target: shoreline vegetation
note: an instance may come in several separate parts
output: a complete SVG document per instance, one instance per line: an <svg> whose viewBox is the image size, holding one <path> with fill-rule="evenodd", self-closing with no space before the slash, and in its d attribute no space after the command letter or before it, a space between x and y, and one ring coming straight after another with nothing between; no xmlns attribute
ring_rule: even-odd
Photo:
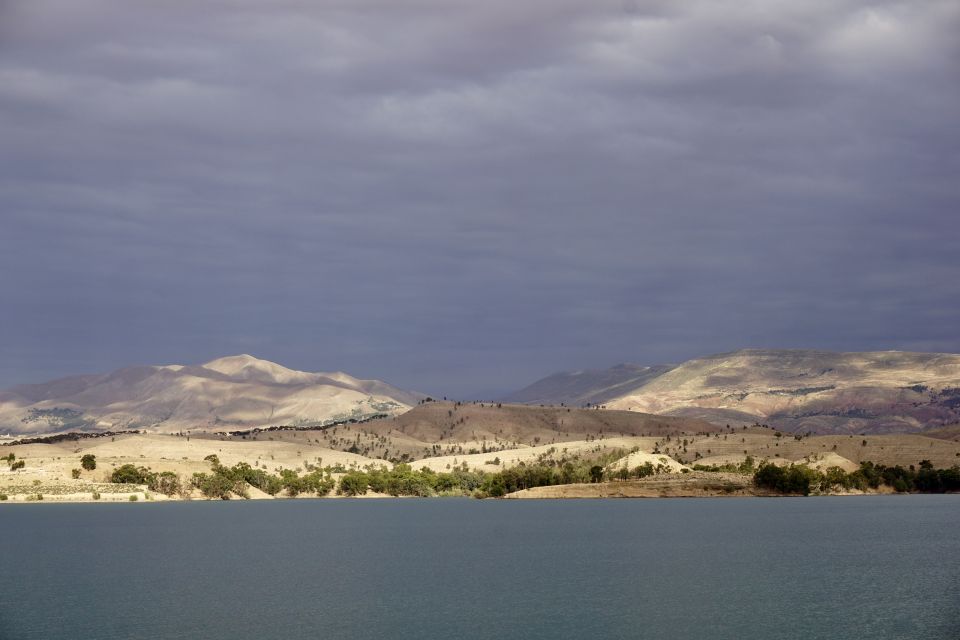
<svg viewBox="0 0 960 640"><path fill-rule="evenodd" d="M677 470L666 457L628 467L630 456L638 451L615 450L595 457L523 463L497 471L470 469L465 463L448 471L437 472L427 467L415 469L410 464L384 465L370 464L363 468L347 468L339 464L322 467L307 464L305 470L281 469L276 473L242 462L226 467L214 453L204 458L210 470L185 477L171 471L154 471L144 465L124 464L112 470L106 483L89 483L83 492L45 496L45 488L38 480L24 490L0 492L0 503L52 501L56 502L202 500L326 497L434 497L531 498L768 496L851 495L879 493L960 493L960 466L936 469L928 459L906 467L863 462L851 472L834 465L821 470L802 464L785 465L763 460L758 465L751 455L738 463L695 465ZM96 457L89 454L79 457L72 478L96 468ZM12 472L24 468L24 462L11 453L2 458Z"/></svg>
<svg viewBox="0 0 960 640"><path fill-rule="evenodd" d="M367 420L349 419L329 424L294 425L238 431L180 431L167 433L124 430L92 435L65 433L26 439L0 446L0 504L16 502L163 501L167 500L459 496L482 498L539 498L830 495L960 491L960 441L914 434L789 434L762 424L721 426L698 419L595 408L539 407L426 399L406 413Z"/></svg>

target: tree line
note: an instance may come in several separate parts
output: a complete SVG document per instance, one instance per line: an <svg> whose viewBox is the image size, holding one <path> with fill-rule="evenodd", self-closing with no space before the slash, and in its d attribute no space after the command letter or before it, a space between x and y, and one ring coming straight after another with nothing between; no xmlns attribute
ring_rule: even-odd
<svg viewBox="0 0 960 640"><path fill-rule="evenodd" d="M782 467L767 463L760 466L754 475L755 486L786 494L809 495L813 493L825 493L837 490L875 490L885 485L897 492L942 493L960 491L960 466L955 465L949 468L935 469L930 460L922 460L917 469L912 464L908 468L863 462L857 470L848 473L838 467L829 468L823 472L801 465Z"/></svg>
<svg viewBox="0 0 960 640"><path fill-rule="evenodd" d="M151 490L170 496L179 495L187 498L194 488L207 498L228 499L232 496L249 497L249 487L254 487L272 496L285 495L292 497L302 494L325 496L336 490L337 495L360 496L370 491L393 496L456 496L497 497L532 487L604 481L608 474L601 460L578 460L555 464L544 463L524 464L494 472L471 470L464 465L447 472L437 472L427 468L415 470L408 464L398 464L390 469L372 466L363 470L329 466L322 469L312 469L301 475L297 470L283 469L275 474L242 462L230 467L221 464L214 454L206 458L212 464L210 473L195 473L184 483L177 474L169 471L156 472L146 467L126 463L111 473L110 480L115 483L145 485ZM634 477L643 477L654 473L654 468L648 465L629 472ZM333 473L343 473L338 482Z"/></svg>
<svg viewBox="0 0 960 640"><path fill-rule="evenodd" d="M214 454L205 459L212 464L210 473L194 473L185 483L173 471L155 472L145 467L126 464L114 470L110 477L111 482L143 485L164 495L188 497L194 488L207 498L228 499L232 496L248 498L251 486L272 496L325 495L360 496L370 491L393 496L450 496L497 497L536 487L642 478L664 472L665 468L647 463L633 469L609 467L610 457L619 456L624 452L616 452L593 460L546 461L519 465L494 472L468 469L465 464L450 471L438 472L425 468L415 470L408 464L398 464L391 468L371 466L363 470L338 467L310 468L302 474L296 470L282 468L277 475L242 462L227 468ZM783 494L805 495L827 493L838 490L875 490L885 485L898 492L942 493L960 491L960 466L936 470L928 460L919 462L919 468L883 465L866 462L850 474L835 466L822 472L803 465L779 466L764 462L753 474L754 486ZM708 470L748 472L755 467L752 457L738 465ZM342 474L338 481L333 474Z"/></svg>

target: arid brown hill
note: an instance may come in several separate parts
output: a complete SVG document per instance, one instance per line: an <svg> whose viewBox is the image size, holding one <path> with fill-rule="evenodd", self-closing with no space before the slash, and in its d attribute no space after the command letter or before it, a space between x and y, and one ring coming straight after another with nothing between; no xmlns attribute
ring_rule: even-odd
<svg viewBox="0 0 960 640"><path fill-rule="evenodd" d="M564 440L582 439L586 436L658 436L683 433L711 433L719 431L719 427L702 420L678 417L650 415L638 412L516 405L488 403L428 402L396 417L368 423L365 428L371 431L386 428L423 442L476 441L495 439L530 444L551 439Z"/></svg>
<svg viewBox="0 0 960 640"><path fill-rule="evenodd" d="M923 435L934 438L949 440L956 442L960 442L960 423L929 429L923 432Z"/></svg>

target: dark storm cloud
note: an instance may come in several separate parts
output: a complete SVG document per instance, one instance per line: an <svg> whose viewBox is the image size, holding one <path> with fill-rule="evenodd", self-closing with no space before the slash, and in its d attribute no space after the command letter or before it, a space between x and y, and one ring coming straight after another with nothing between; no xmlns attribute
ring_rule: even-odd
<svg viewBox="0 0 960 640"><path fill-rule="evenodd" d="M252 0L124 3L115 1L25 0L0 4L0 328L0 385L133 363L194 362L241 350L304 369L340 369L439 394L495 393L557 369L669 361L747 346L960 351L960 295L957 128L960 9L954 2L655 3L649 2L256 2Z"/></svg>

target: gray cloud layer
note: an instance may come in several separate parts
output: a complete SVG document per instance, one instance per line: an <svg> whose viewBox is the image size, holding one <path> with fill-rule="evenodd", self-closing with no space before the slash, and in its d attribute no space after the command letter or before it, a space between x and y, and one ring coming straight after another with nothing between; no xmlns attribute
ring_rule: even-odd
<svg viewBox="0 0 960 640"><path fill-rule="evenodd" d="M960 351L960 168L956 115L960 109L960 5L954 2L483 2L391 2L14 0L0 7L0 384L137 363L188 362L244 351L306 369L340 369L439 394L493 394L554 370L629 361L654 363L747 346Z"/></svg>

